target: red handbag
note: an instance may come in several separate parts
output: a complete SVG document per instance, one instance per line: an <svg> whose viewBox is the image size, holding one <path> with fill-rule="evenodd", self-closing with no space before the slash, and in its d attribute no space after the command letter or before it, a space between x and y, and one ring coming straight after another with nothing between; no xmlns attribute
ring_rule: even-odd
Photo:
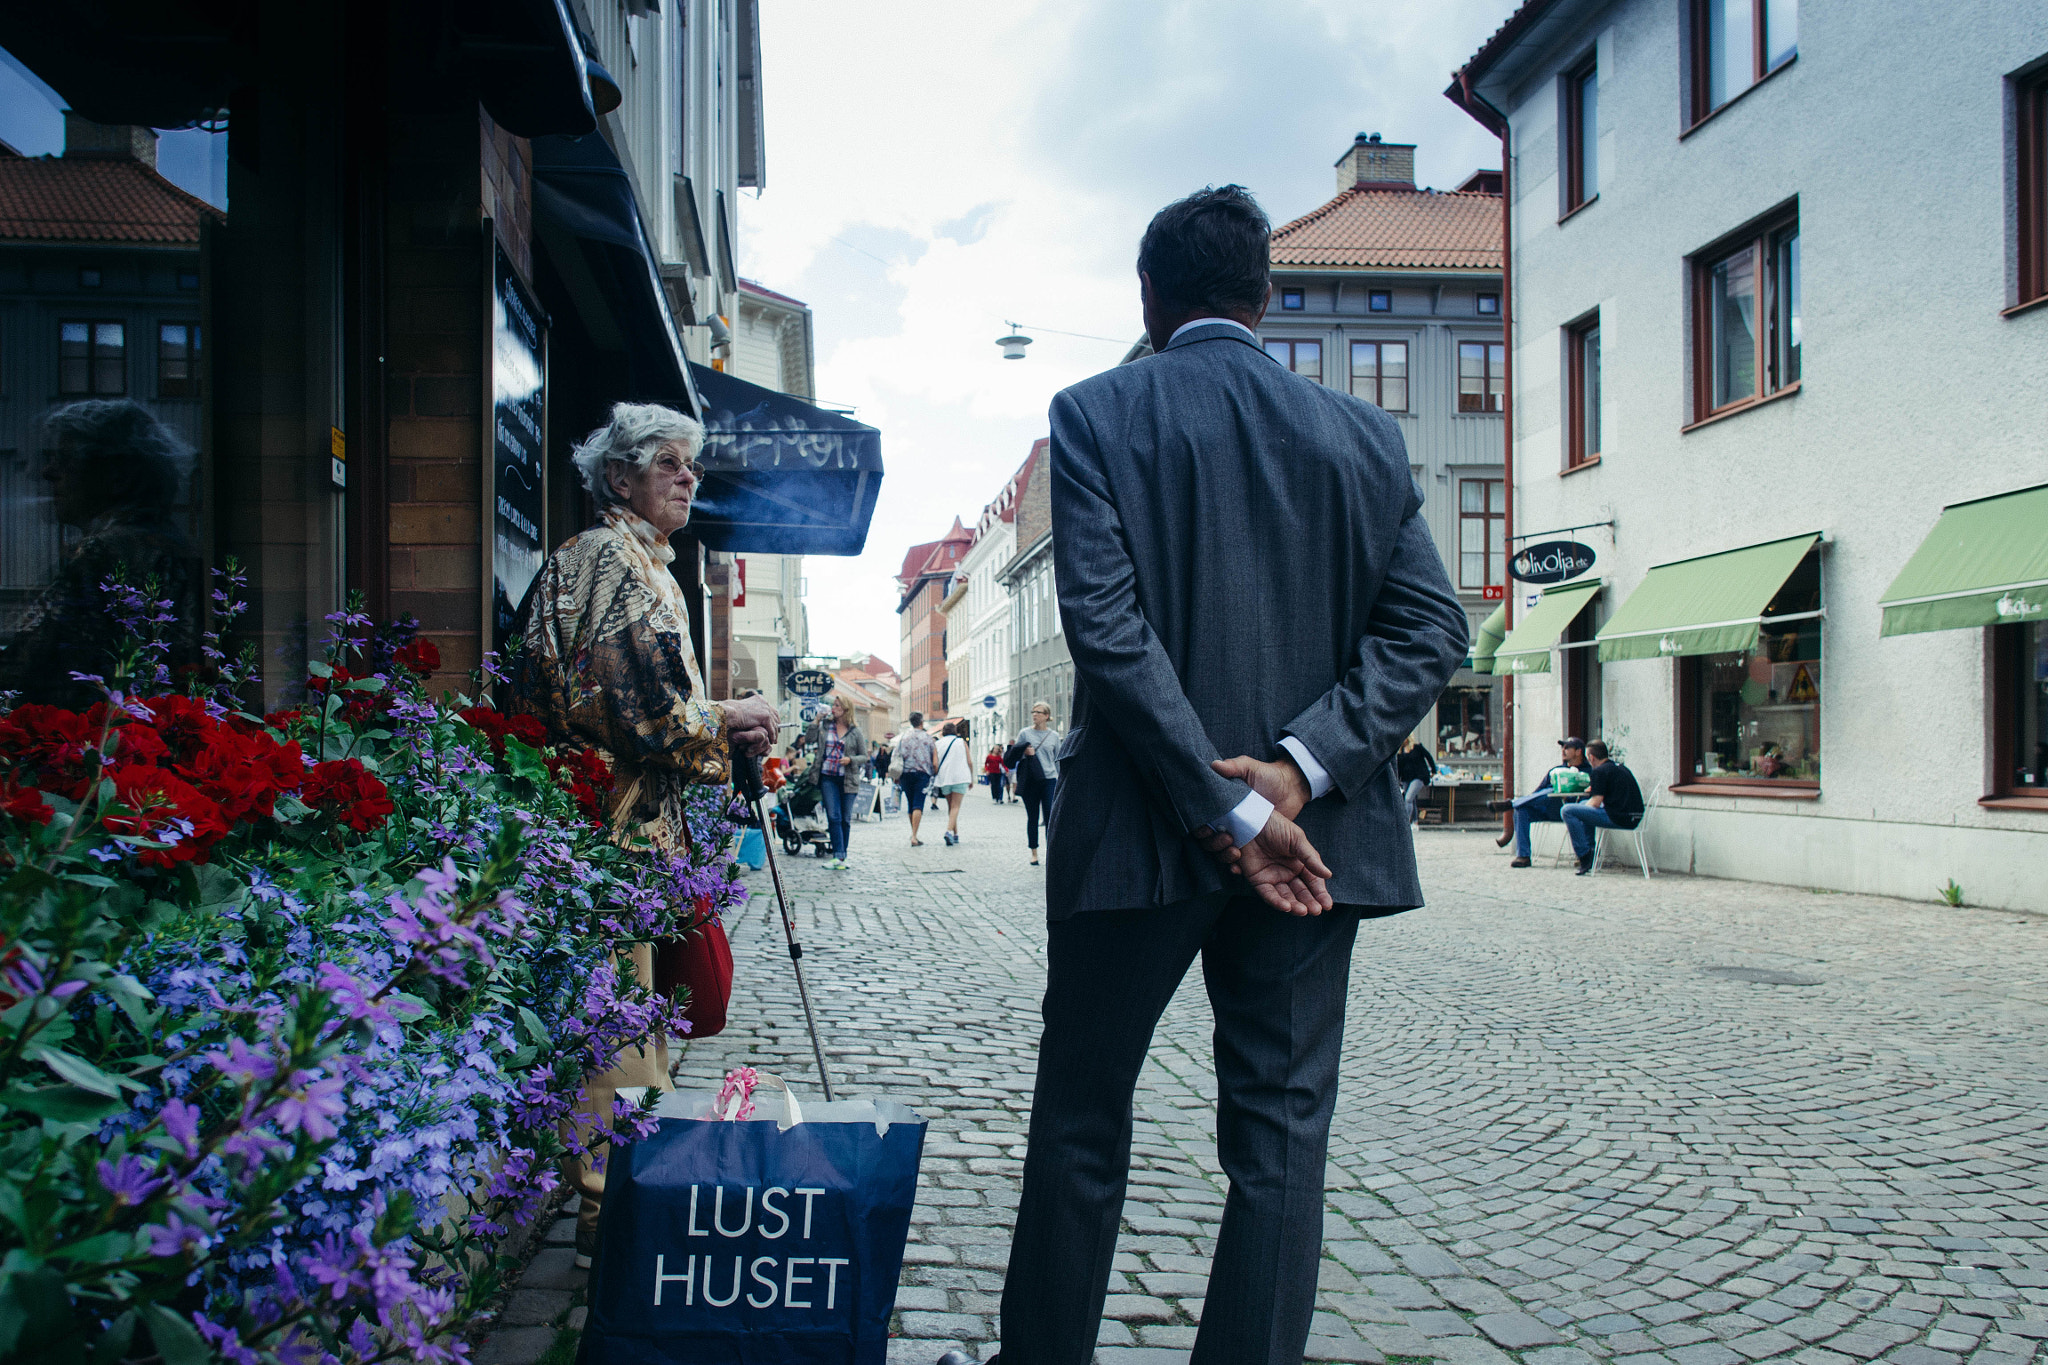
<svg viewBox="0 0 2048 1365"><path fill-rule="evenodd" d="M656 990L671 997L679 987L689 991L684 1013L691 1023L690 1040L714 1036L726 1027L734 974L733 956L721 921L710 916L688 937L661 939L656 944Z"/></svg>

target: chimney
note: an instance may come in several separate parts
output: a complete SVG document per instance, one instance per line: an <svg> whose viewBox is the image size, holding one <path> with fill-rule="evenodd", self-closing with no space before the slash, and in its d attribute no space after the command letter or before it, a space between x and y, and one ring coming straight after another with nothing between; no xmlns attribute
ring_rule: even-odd
<svg viewBox="0 0 2048 1365"><path fill-rule="evenodd" d="M138 161L152 169L156 169L158 135L147 126L98 124L68 110L64 114L65 140L63 156L70 159L121 159Z"/></svg>
<svg viewBox="0 0 2048 1365"><path fill-rule="evenodd" d="M1358 187L1394 189L1415 189L1414 159L1415 144L1384 144L1379 133L1359 132L1351 148L1336 162L1336 180L1339 193Z"/></svg>

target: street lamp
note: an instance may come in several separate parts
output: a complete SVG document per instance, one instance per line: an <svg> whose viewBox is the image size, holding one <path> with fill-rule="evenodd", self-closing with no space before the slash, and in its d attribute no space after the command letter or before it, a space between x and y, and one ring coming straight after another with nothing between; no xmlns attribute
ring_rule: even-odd
<svg viewBox="0 0 2048 1365"><path fill-rule="evenodd" d="M1006 322L1012 334L998 339L996 343L1002 348L1004 359L1025 359L1025 348L1032 343L1032 338L1022 335L1020 325L1014 322Z"/></svg>

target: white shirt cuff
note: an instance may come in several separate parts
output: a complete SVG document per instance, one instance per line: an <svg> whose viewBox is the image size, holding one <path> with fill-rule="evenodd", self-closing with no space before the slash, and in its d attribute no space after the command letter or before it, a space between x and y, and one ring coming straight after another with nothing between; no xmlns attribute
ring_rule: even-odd
<svg viewBox="0 0 2048 1365"><path fill-rule="evenodd" d="M1232 810L1215 823L1215 827L1228 834L1234 847L1242 847L1261 832L1274 808L1271 802L1254 790Z"/></svg>
<svg viewBox="0 0 2048 1365"><path fill-rule="evenodd" d="M1311 800L1320 798L1330 790L1333 783L1329 773L1300 740L1290 735L1282 737L1279 743L1293 758L1308 782Z"/></svg>

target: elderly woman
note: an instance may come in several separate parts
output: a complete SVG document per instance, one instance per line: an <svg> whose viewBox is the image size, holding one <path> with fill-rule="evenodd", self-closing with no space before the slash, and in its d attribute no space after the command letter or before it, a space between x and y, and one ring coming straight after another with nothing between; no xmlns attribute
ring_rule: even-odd
<svg viewBox="0 0 2048 1365"><path fill-rule="evenodd" d="M820 800L826 812L832 855L829 867L834 870L848 870L849 820L868 750L867 737L854 719L851 704L843 694L834 693L830 702L830 715L813 721L805 735L805 746L819 764Z"/></svg>
<svg viewBox="0 0 2048 1365"><path fill-rule="evenodd" d="M110 615L102 583L117 576L136 589L154 579L153 600L172 602L166 663L174 667L197 662L203 586L200 558L173 517L191 451L145 408L128 400L90 400L59 407L44 420L43 445L50 452L43 469L58 523L78 529L79 538L59 559L53 579L24 612L19 629L0 656L0 690L18 692L21 700L82 709L100 698L96 688L74 681L73 672L107 676L128 632Z"/></svg>
<svg viewBox="0 0 2048 1365"><path fill-rule="evenodd" d="M687 524L702 468L695 460L705 438L701 424L664 406L619 403L607 423L574 449L574 462L600 514L600 522L555 550L529 590L516 625L523 642L513 666L511 709L541 718L552 743L598 750L616 776L608 817L613 838L623 842L638 835L679 856L691 849L683 802L691 785L726 783L732 755L765 753L777 731L777 714L764 698L714 702L706 696L690 639L686 597L669 568L675 553L668 538ZM617 1089L668 1085L666 1040L658 1040L652 1051L621 1054L610 1071L588 1081L586 1113L608 1114ZM593 1251L604 1178L585 1163L572 1173L581 1194L577 1239L579 1261ZM636 943L629 948L636 973L644 985L654 985L653 944Z"/></svg>

